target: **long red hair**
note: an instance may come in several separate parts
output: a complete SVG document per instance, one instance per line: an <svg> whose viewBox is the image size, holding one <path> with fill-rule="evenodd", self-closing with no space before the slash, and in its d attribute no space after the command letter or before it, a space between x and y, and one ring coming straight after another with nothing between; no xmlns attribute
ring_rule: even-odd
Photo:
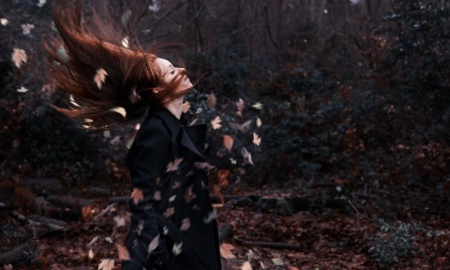
<svg viewBox="0 0 450 270"><path fill-rule="evenodd" d="M61 38L52 37L44 42L44 48L47 54L49 69L47 73L57 92L62 94L68 108L63 108L51 105L58 111L71 117L85 119L88 126L93 129L104 129L134 121L142 117L151 105L162 105L162 100L172 100L185 94L189 89L175 93L175 89L181 82L183 76L180 76L166 86L162 82L162 71L153 63L157 57L154 53L165 46L158 46L144 52L138 44L130 44L130 48L126 48L121 45L121 40L126 36L119 36L120 31L110 23L106 24L94 14L89 18L85 17L85 7L81 4L70 4L64 7L56 0L53 7L53 20ZM156 93L151 90L157 87L164 88ZM90 26L86 23L90 19Z"/></svg>

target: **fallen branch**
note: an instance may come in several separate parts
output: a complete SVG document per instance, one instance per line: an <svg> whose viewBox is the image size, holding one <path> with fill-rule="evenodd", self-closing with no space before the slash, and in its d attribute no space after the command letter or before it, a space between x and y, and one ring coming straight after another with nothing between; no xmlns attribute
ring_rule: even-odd
<svg viewBox="0 0 450 270"><path fill-rule="evenodd" d="M254 246L265 247L275 249L290 249L299 250L302 248L300 247L302 246L298 245L283 243L263 242L253 242L245 241L236 237L233 238L233 239L237 244L249 246Z"/></svg>

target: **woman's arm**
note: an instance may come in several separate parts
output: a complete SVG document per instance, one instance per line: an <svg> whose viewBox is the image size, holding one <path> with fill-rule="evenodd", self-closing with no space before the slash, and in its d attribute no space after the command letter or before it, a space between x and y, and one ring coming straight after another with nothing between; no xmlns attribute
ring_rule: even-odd
<svg viewBox="0 0 450 270"><path fill-rule="evenodd" d="M156 240L161 237L157 222L157 213L154 208L155 200L160 196L155 196L155 192L160 192L157 184L167 164L164 164L166 159L168 146L170 145L170 138L167 131L162 124L158 124L158 120L156 124L146 127L139 139L131 169L132 169L132 189L130 207L132 223L137 225L134 229L136 233L136 239L131 246L131 251L133 264L137 263L145 267L151 267L155 262L164 265L169 263L169 254L165 246L164 241ZM158 244L154 250L154 244L158 241Z"/></svg>

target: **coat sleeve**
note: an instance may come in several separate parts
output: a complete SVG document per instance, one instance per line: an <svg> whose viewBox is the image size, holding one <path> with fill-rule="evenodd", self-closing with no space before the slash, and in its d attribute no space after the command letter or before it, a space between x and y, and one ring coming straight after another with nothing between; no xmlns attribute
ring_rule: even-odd
<svg viewBox="0 0 450 270"><path fill-rule="evenodd" d="M130 263L134 265L130 269L136 267L154 267L156 263L160 265L165 265L169 263L169 254L161 235L158 227L157 218L158 213L154 210L155 201L158 197L154 192L161 192L158 189L158 184L167 164L164 164L167 159L167 150L170 143L170 138L167 131L162 125L153 125L145 130L137 143L133 159L130 167L132 182L130 205L132 224L131 230L134 230L133 235L133 243L127 248L132 249L130 253L132 258Z"/></svg>

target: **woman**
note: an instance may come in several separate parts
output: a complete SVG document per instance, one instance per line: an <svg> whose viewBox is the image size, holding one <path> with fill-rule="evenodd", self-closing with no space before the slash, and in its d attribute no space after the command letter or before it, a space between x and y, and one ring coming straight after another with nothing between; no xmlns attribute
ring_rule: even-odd
<svg viewBox="0 0 450 270"><path fill-rule="evenodd" d="M202 154L206 129L206 125L186 126L186 120L182 112L183 97L193 86L188 77L184 68L175 67L167 60L156 56L154 51L145 52L137 48L129 49L120 46L120 37L116 38L116 31L93 17L94 27L88 28L83 21L83 9L72 5L66 8L55 4L53 11L53 19L63 42L53 39L43 45L49 57L49 77L57 89L70 94L70 109L65 109L54 106L56 110L69 116L83 119L91 129L104 129L134 121L147 114L127 156L126 163L129 168L132 182L130 192L131 227L124 244L131 258L122 262L122 269L203 269L213 270L221 268L215 214L209 201L208 183L205 171L208 167ZM101 29L98 34L94 31Z"/></svg>

